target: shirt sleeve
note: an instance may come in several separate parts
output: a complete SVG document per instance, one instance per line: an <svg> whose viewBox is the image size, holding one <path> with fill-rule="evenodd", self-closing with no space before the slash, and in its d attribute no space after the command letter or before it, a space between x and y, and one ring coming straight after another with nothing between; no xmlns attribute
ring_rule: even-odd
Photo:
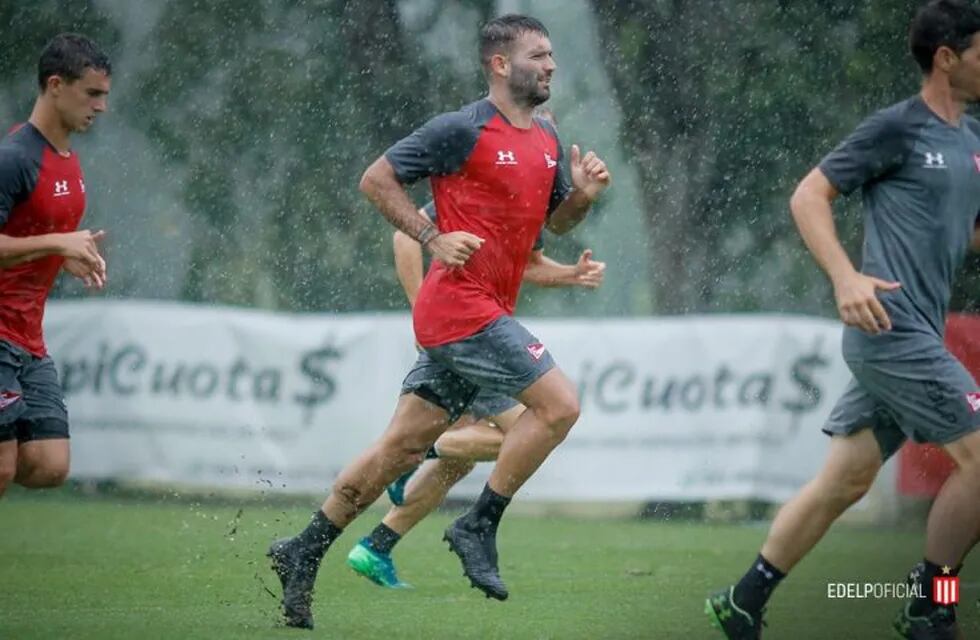
<svg viewBox="0 0 980 640"><path fill-rule="evenodd" d="M432 223L437 223L437 214L434 202L435 201L431 200L423 206L422 210Z"/></svg>
<svg viewBox="0 0 980 640"><path fill-rule="evenodd" d="M0 227L6 224L14 207L26 198L29 194L30 171L22 152L16 147L6 145L0 147Z"/></svg>
<svg viewBox="0 0 980 640"><path fill-rule="evenodd" d="M892 110L885 110L876 113L866 119L843 141L821 161L819 168L837 190L843 194L847 194L868 183L881 178L900 167L905 162L907 154L905 137L901 121Z"/></svg>
<svg viewBox="0 0 980 640"><path fill-rule="evenodd" d="M447 175L457 172L464 164L475 146L479 133L479 129L468 114L463 112L452 112L437 116L409 135L396 143L385 152L385 157L393 166L397 179L404 184L410 184L420 179L434 175Z"/></svg>
<svg viewBox="0 0 980 640"><path fill-rule="evenodd" d="M572 186L566 172L564 152L556 130L551 123L542 118L535 118L536 122L545 129L554 137L557 149L557 166L551 194L549 199L548 212L549 216L568 196L572 190Z"/></svg>

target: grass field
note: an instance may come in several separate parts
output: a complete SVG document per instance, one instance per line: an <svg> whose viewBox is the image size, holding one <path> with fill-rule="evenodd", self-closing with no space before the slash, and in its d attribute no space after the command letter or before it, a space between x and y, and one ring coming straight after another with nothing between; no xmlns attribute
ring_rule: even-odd
<svg viewBox="0 0 980 640"><path fill-rule="evenodd" d="M503 523L500 540L501 570L512 595L504 604L484 599L462 578L458 562L439 540L450 515L435 514L400 545L395 554L403 578L415 585L414 590L385 591L352 574L342 562L351 545L377 522L378 512L370 512L356 522L328 555L320 575L315 605L316 631L308 632L280 628L276 625L278 585L263 556L269 542L304 525L313 509L251 503L217 506L158 499L150 501L81 497L69 491L39 498L18 491L0 503L0 639L201 638L211 640L261 638L399 639L403 638L546 639L719 638L702 613L705 592L736 579L751 561L765 533L765 526L718 526L626 520L508 517ZM921 537L918 533L839 528L782 585L772 601L767 638L873 639L889 637L888 625L900 602L894 600L828 600L827 581L896 581L920 555ZM979 571L964 570L962 618L967 637L980 637L976 599L980 593Z"/></svg>

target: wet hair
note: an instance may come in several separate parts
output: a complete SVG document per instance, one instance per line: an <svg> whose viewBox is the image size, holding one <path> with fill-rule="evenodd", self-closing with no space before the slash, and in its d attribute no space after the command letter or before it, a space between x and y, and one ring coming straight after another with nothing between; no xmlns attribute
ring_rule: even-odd
<svg viewBox="0 0 980 640"><path fill-rule="evenodd" d="M933 62L936 51L941 47L945 46L960 54L970 47L974 35L980 31L980 6L966 0L932 0L920 9L911 23L909 35L909 45L911 53L924 73L930 73L933 68Z"/></svg>
<svg viewBox="0 0 980 640"><path fill-rule="evenodd" d="M57 75L69 82L79 80L88 68L102 71L107 75L111 75L111 64L105 53L91 40L83 35L72 33L62 33L54 37L45 47L40 56L38 64L38 81L41 92L45 90L49 77Z"/></svg>
<svg viewBox="0 0 980 640"><path fill-rule="evenodd" d="M513 44L522 34L530 32L548 37L549 33L544 25L538 20L532 17L514 14L508 14L494 19L483 25L480 30L479 41L479 51L481 63L485 71L488 69L492 56L509 51Z"/></svg>

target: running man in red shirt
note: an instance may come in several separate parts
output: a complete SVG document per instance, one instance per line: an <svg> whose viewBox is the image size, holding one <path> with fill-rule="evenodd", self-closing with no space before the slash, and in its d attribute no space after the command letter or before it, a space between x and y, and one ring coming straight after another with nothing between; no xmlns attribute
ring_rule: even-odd
<svg viewBox="0 0 980 640"><path fill-rule="evenodd" d="M550 80L556 68L547 29L534 18L510 15L492 20L480 30L480 56L489 87L489 97L433 119L395 145L369 167L361 180L361 189L393 225L426 248L434 258L412 311L416 338L423 352L405 379L392 422L380 439L338 475L331 493L306 529L297 536L275 542L268 551L283 588L283 606L287 625L312 628L312 590L323 554L349 523L379 496L387 484L418 464L439 435L465 412L480 389L515 397L527 408L504 438L492 475L474 507L447 528L445 538L462 562L466 577L489 597L504 600L509 594L497 571L496 531L503 512L515 493L563 439L579 416L577 388L556 365L544 345L511 316L534 241L543 227L561 235L583 221L591 205L611 181L605 165L592 151L583 156L574 145L570 157L571 185L559 169L562 152L555 129L531 112L550 97ZM403 185L429 177L438 217L438 226L419 216Z"/></svg>
<svg viewBox="0 0 980 640"><path fill-rule="evenodd" d="M76 34L60 34L47 45L39 58L38 79L40 92L28 122L15 127L0 143L0 291L4 291L0 303L0 496L12 481L30 488L55 487L63 482L69 471L69 433L67 412L55 366L46 351L42 330L43 313L49 292L61 268L84 281L89 287L102 288L106 281L106 265L96 245L104 232L77 231L85 206L85 186L77 154L70 149L70 134L86 131L107 106L111 69L108 59L91 40Z"/></svg>

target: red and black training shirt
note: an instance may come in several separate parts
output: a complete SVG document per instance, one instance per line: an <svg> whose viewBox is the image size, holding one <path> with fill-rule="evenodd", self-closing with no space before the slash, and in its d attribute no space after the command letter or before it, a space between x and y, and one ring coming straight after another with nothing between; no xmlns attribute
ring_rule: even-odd
<svg viewBox="0 0 980 640"><path fill-rule="evenodd" d="M13 128L0 143L0 234L15 237L23 237L76 231L85 210L85 187L77 153L60 154L32 124L26 123ZM46 355L42 326L45 303L64 260L61 256L52 255L0 270L0 339L10 342L39 357Z"/></svg>
<svg viewBox="0 0 980 640"><path fill-rule="evenodd" d="M413 312L416 339L422 347L434 347L469 337L497 318L513 313L530 252L550 213L567 197L572 188L560 167L562 152L556 130L544 119L534 118L530 129L513 126L487 98L456 111L439 115L387 150L385 155L403 185L429 176L440 232L468 231L484 239L484 243L461 269L451 269L434 260L423 282Z"/></svg>

